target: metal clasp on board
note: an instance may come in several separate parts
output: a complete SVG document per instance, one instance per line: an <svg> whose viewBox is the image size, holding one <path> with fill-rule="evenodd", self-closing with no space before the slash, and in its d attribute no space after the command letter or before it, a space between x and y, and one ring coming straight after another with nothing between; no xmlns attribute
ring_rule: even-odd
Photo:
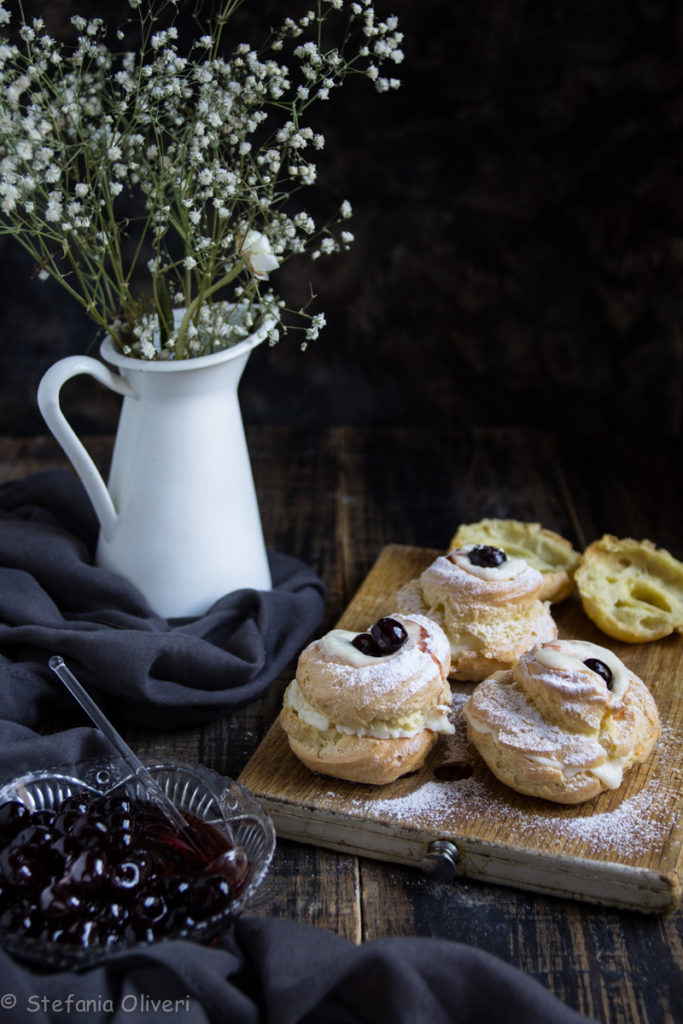
<svg viewBox="0 0 683 1024"><path fill-rule="evenodd" d="M425 874L429 875L439 881L446 882L452 881L456 874L456 865L460 856L457 846L448 840L435 840L430 845L427 852L419 865Z"/></svg>

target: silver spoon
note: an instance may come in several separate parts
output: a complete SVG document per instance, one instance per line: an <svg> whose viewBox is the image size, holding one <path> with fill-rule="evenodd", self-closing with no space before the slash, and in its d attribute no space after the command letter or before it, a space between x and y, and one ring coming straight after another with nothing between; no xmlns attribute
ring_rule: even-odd
<svg viewBox="0 0 683 1024"><path fill-rule="evenodd" d="M111 723L66 665L61 656L52 656L48 663L50 668L57 675L91 719L117 750L143 787L147 795L162 812L188 845L202 856L202 851L187 821Z"/></svg>

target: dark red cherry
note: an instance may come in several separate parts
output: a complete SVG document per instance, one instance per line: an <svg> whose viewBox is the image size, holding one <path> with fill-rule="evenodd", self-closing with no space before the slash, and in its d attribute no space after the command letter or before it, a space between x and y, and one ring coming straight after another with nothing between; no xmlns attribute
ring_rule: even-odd
<svg viewBox="0 0 683 1024"><path fill-rule="evenodd" d="M70 886L59 881L55 881L52 885L47 886L40 894L40 908L45 917L61 923L68 919L73 919L81 909L82 901L79 895Z"/></svg>
<svg viewBox="0 0 683 1024"><path fill-rule="evenodd" d="M163 896L152 890L148 890L140 893L136 901L134 912L135 917L152 924L157 924L163 920L168 914L168 906Z"/></svg>
<svg viewBox="0 0 683 1024"><path fill-rule="evenodd" d="M59 836L56 831L44 825L29 823L27 826L19 831L12 841L12 845L18 847L30 847L35 848L48 847L54 844Z"/></svg>
<svg viewBox="0 0 683 1024"><path fill-rule="evenodd" d="M15 886L28 888L40 885L45 877L45 869L42 861L37 851L28 848L8 846L0 854L0 869L6 881Z"/></svg>
<svg viewBox="0 0 683 1024"><path fill-rule="evenodd" d="M165 895L168 905L176 908L181 907L187 903L188 894L190 886L188 879L179 874L170 874L161 880L160 885L160 891Z"/></svg>
<svg viewBox="0 0 683 1024"><path fill-rule="evenodd" d="M370 628L370 633L384 654L393 654L406 642L408 634L406 630L402 624L395 619L388 617L382 617Z"/></svg>
<svg viewBox="0 0 683 1024"><path fill-rule="evenodd" d="M0 837L9 840L21 830L28 821L31 814L28 809L22 802L9 800L0 805Z"/></svg>
<svg viewBox="0 0 683 1024"><path fill-rule="evenodd" d="M496 567L502 564L507 560L507 556L504 550L490 545L475 545L468 553L468 558L472 564L482 567Z"/></svg>
<svg viewBox="0 0 683 1024"><path fill-rule="evenodd" d="M93 920L81 918L75 921L66 928L61 937L63 941L85 948L91 947L97 945L100 940L100 934L97 925Z"/></svg>
<svg viewBox="0 0 683 1024"><path fill-rule="evenodd" d="M232 888L227 878L212 875L208 875L198 879L190 888L190 905L199 915L206 916L216 912L222 908L232 898Z"/></svg>
<svg viewBox="0 0 683 1024"><path fill-rule="evenodd" d="M139 865L134 859L128 859L117 864L112 868L109 877L109 882L112 888L123 895L134 894L140 886L143 879L143 874Z"/></svg>
<svg viewBox="0 0 683 1024"><path fill-rule="evenodd" d="M43 924L41 912L32 902L22 899L6 909L0 916L0 928L9 932L35 935L39 933Z"/></svg>
<svg viewBox="0 0 683 1024"><path fill-rule="evenodd" d="M234 891L239 890L246 880L249 865L246 853L238 848L230 848L208 866L208 870L216 875L221 877L227 881Z"/></svg>
<svg viewBox="0 0 683 1024"><path fill-rule="evenodd" d="M611 670L608 665L596 658L589 658L584 661L585 665L600 676L605 682L608 689L611 690L613 683L613 675Z"/></svg>
<svg viewBox="0 0 683 1024"><path fill-rule="evenodd" d="M112 901L98 907L93 916L96 920L103 933L112 936L120 936L129 920L130 916L130 910L123 904L116 901Z"/></svg>
<svg viewBox="0 0 683 1024"><path fill-rule="evenodd" d="M29 822L32 824L48 827L52 827L56 815L54 810L47 808L34 811L29 815Z"/></svg>
<svg viewBox="0 0 683 1024"><path fill-rule="evenodd" d="M351 644L363 654L372 657L381 657L384 653L375 639L370 633L360 633L351 640Z"/></svg>
<svg viewBox="0 0 683 1024"><path fill-rule="evenodd" d="M102 887L108 876L108 862L105 854L91 848L80 852L76 857L72 856L67 859L65 866L66 874L72 883L85 889L96 889Z"/></svg>
<svg viewBox="0 0 683 1024"><path fill-rule="evenodd" d="M82 816L87 814L93 802L92 798L85 794L73 794L65 799L59 806L58 813L62 813L73 812L78 815Z"/></svg>
<svg viewBox="0 0 683 1024"><path fill-rule="evenodd" d="M83 815L74 810L68 810L66 811L60 811L55 817L53 821L53 828L64 835L70 834Z"/></svg>

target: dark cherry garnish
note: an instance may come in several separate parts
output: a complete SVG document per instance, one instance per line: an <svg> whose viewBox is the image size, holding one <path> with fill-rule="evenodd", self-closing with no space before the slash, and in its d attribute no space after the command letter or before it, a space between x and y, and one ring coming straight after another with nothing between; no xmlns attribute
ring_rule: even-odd
<svg viewBox="0 0 683 1024"><path fill-rule="evenodd" d="M611 670L608 665L596 658L589 658L584 661L584 664L599 675L605 682L608 689L612 690L613 680L613 675Z"/></svg>
<svg viewBox="0 0 683 1024"><path fill-rule="evenodd" d="M370 631L359 634L351 640L352 645L362 653L371 657L381 657L390 655L398 651L405 642L408 634L401 623L390 617L382 617L370 627Z"/></svg>
<svg viewBox="0 0 683 1024"><path fill-rule="evenodd" d="M470 764L462 762L443 762L434 769L434 777L439 781L460 781L472 776L473 772L473 768Z"/></svg>
<svg viewBox="0 0 683 1024"><path fill-rule="evenodd" d="M504 550L490 545L475 545L468 553L469 561L473 564L482 567L488 567L493 568L502 564L507 560L507 556Z"/></svg>
<svg viewBox="0 0 683 1024"><path fill-rule="evenodd" d="M402 624L395 619L388 617L382 617L370 629L371 634L384 654L393 654L406 642L408 634L406 630Z"/></svg>
<svg viewBox="0 0 683 1024"><path fill-rule="evenodd" d="M351 639L351 644L363 654L372 657L381 657L384 653L379 646L377 642L370 633L362 633Z"/></svg>
<svg viewBox="0 0 683 1024"><path fill-rule="evenodd" d="M249 863L244 851L232 847L227 838L205 822L188 815L188 834L176 835L158 807L132 800L126 794L93 798L87 794L68 797L57 809L30 813L18 800L0 804L0 930L88 948L96 944L111 947L128 940L152 941L209 921L234 899L248 878Z"/></svg>

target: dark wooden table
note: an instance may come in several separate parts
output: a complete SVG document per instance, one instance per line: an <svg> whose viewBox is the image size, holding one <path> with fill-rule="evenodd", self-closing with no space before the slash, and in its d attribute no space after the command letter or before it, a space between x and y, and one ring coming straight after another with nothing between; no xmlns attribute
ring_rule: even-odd
<svg viewBox="0 0 683 1024"><path fill-rule="evenodd" d="M310 563L327 584L328 596L321 632L334 624L386 543L444 548L458 524L488 515L537 520L567 536L578 549L604 532L651 539L682 559L681 510L683 451L680 443L659 438L599 437L500 429L473 429L467 433L343 427L315 431L265 427L247 431L267 544ZM293 919L336 932L358 942L382 936L418 935L448 938L484 949L531 974L568 1005L606 1024L674 1024L683 1020L683 912L663 917L619 911L471 882L437 883L412 870L281 840L270 875L252 912ZM261 700L203 728L167 733L127 729L127 739L140 753L195 759L236 778L278 713L282 692L291 675L287 670ZM65 461L52 438L0 438L0 480L15 478ZM89 443L97 462L106 468L110 439L92 438Z"/></svg>

